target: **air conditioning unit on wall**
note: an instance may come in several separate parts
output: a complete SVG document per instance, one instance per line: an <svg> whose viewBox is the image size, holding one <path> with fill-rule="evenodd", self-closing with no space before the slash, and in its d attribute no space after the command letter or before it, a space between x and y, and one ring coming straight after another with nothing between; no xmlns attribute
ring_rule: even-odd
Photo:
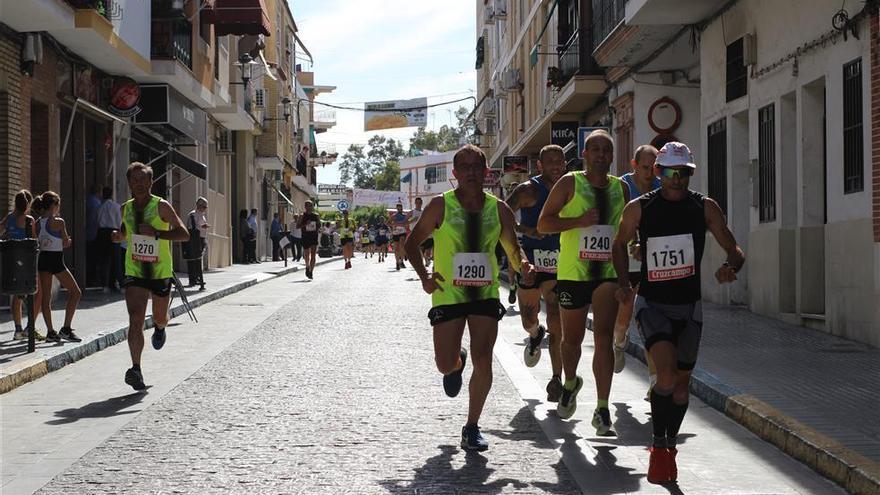
<svg viewBox="0 0 880 495"><path fill-rule="evenodd" d="M495 0L494 5L495 17L498 19L505 19L507 16L507 0Z"/></svg>
<svg viewBox="0 0 880 495"><path fill-rule="evenodd" d="M501 80L501 88L505 91L512 92L521 90L523 87L520 69L508 69L502 73Z"/></svg>

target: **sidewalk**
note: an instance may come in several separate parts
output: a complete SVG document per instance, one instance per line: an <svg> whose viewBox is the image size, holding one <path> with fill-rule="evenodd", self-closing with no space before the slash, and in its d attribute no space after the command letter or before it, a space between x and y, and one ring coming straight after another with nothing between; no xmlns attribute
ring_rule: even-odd
<svg viewBox="0 0 880 495"><path fill-rule="evenodd" d="M880 492L880 350L863 344L755 314L748 309L703 302L704 325L699 358L690 387L693 394L770 443L853 493L876 494ZM644 362L643 342L634 323L630 326L627 352Z"/></svg>
<svg viewBox="0 0 880 495"><path fill-rule="evenodd" d="M12 341L14 327L9 312L3 314L0 325L0 395L89 355L125 340L128 322L127 311L122 293L104 294L98 291L85 291L73 320L73 327L82 341L78 343L63 341L59 343L37 342L36 351L30 355L26 353L27 341ZM265 261L259 264L243 265L238 264L205 272L206 291L199 291L195 288L187 288L185 292L190 304L194 308L270 279L298 271L305 265L301 262L295 263L289 260L286 269L283 262ZM52 314L54 326L59 329L63 324L66 295L62 293L56 298ZM171 317L188 317L179 297L172 291L174 298L170 309ZM45 324L40 316L35 324L38 330L45 335ZM340 257L316 259L316 266L340 259ZM185 273L177 273L183 285L189 279ZM146 327L152 326L152 322L148 315ZM196 309L195 314L198 319L199 313Z"/></svg>
<svg viewBox="0 0 880 495"><path fill-rule="evenodd" d="M880 493L880 349L755 314L746 309L704 302L704 328L698 364L691 387L693 393L767 441L854 493ZM643 359L642 343L633 325L627 350Z"/></svg>

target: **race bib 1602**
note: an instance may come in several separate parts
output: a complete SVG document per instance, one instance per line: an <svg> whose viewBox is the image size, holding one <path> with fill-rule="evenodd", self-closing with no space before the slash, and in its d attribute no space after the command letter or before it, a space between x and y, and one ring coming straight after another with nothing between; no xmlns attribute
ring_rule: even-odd
<svg viewBox="0 0 880 495"><path fill-rule="evenodd" d="M558 250L545 250L535 249L533 251L533 255L535 270L539 272L550 273L556 273L557 271L558 256L559 252Z"/></svg>

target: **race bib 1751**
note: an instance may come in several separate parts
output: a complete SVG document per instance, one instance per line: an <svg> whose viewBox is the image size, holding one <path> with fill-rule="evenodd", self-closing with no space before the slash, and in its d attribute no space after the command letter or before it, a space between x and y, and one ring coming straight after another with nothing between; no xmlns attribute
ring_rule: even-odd
<svg viewBox="0 0 880 495"><path fill-rule="evenodd" d="M533 251L533 255L535 270L539 272L550 273L556 273L557 271L558 256L559 252L558 250L545 250L535 249Z"/></svg>
<svg viewBox="0 0 880 495"><path fill-rule="evenodd" d="M649 238L647 242L646 257L648 280L654 282L674 280L687 278L695 274L693 234L675 235Z"/></svg>
<svg viewBox="0 0 880 495"><path fill-rule="evenodd" d="M132 252L131 256L133 260L148 263L154 263L158 261L159 245L159 241L153 237L136 234L133 234L131 238L131 244L129 248Z"/></svg>
<svg viewBox="0 0 880 495"><path fill-rule="evenodd" d="M580 243L579 257L582 260L605 262L612 260L612 252L611 247L614 234L613 226L609 225L596 225L586 228L580 229Z"/></svg>
<svg viewBox="0 0 880 495"><path fill-rule="evenodd" d="M453 286L470 286L479 287L491 285L494 279L494 275L490 261L489 254L484 252L476 252L472 253L455 253L453 260Z"/></svg>

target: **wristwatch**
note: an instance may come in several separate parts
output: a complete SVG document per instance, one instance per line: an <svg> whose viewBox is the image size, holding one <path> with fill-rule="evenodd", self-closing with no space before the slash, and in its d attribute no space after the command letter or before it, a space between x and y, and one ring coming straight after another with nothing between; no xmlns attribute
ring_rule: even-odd
<svg viewBox="0 0 880 495"><path fill-rule="evenodd" d="M160 231L158 230L156 230L154 234L155 240L160 240Z"/></svg>
<svg viewBox="0 0 880 495"><path fill-rule="evenodd" d="M723 266L728 267L732 269L734 273L738 273L739 269L739 268L734 267L727 262L725 262L724 261Z"/></svg>

